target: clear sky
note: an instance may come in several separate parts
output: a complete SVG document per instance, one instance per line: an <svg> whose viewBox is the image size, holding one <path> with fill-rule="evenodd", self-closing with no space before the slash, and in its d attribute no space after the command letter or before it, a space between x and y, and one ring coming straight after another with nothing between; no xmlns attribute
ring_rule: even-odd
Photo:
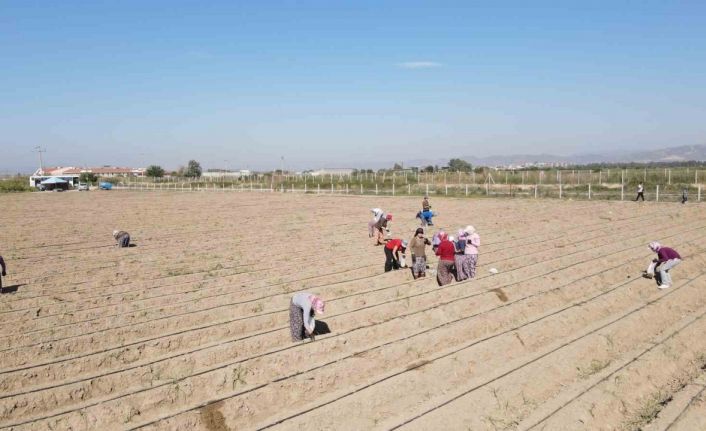
<svg viewBox="0 0 706 431"><path fill-rule="evenodd" d="M0 172L27 170L37 165L33 146L44 146L47 165L160 165L173 169L194 157L205 167L275 169L283 156L288 168L362 167L371 162L524 153L568 154L706 143L706 1L555 1L422 2L410 1L141 1L0 0Z"/></svg>

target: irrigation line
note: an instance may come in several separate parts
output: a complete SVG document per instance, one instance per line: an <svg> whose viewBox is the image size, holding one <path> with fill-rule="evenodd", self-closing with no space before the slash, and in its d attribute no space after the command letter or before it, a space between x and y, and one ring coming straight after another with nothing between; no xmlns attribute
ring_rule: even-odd
<svg viewBox="0 0 706 431"><path fill-rule="evenodd" d="M590 298L575 302L568 306L537 318L533 320L492 335L482 338L449 353L431 359L423 364L426 365L431 362L453 355L461 351L487 341L518 330L522 328L563 312L572 308L581 306L587 303L614 291L639 279L633 279L617 285L611 289L600 293ZM469 316L449 322L443 324L400 339L389 342L334 360L322 365L303 371L297 372L285 377L279 378L269 383L272 383L295 377L299 375L311 372L324 367L332 365L346 359L352 358L368 351L385 347L391 344L409 339L416 336L459 322L486 313L482 312L475 315ZM333 403L357 393L372 386L397 376L415 370L423 365L419 365L387 376L383 378L328 401L271 423L258 429L267 429L286 421L308 413L312 411ZM138 426L130 429L138 429L175 416L191 411L196 409L192 407L173 414L168 415ZM504 304L490 311L505 307L528 298L548 293L555 290L575 283L575 280L563 286L551 289L550 291L541 292L512 302ZM242 395L246 392L232 394L212 400L206 404L212 404ZM697 278L706 274L705 272L687 282L684 285ZM504 375L483 384L486 385L504 376ZM591 276L594 276L604 272L601 271Z"/></svg>
<svg viewBox="0 0 706 431"><path fill-rule="evenodd" d="M430 328L419 333L408 336L398 340L394 340L378 346L341 358L315 368L315 369L327 366L345 359L359 355L364 352L386 346L402 340L408 339L433 330L456 323L458 321L466 320L479 315L491 312L497 309L506 307L510 305L527 299L531 297L542 295L573 284L575 280L562 286L556 287L547 291L539 292L517 300L511 303L507 303L493 309L477 313L472 316L467 316L451 322L447 322L434 328ZM304 345L300 344L279 349L275 351L268 352L252 357L240 360L209 370L204 370L198 373L160 385L144 389L127 394L122 395L109 399L103 399L102 401L80 407L82 409L95 405L143 392L149 390L178 382L186 379L204 374L236 364L261 357L268 356L275 353L299 347ZM582 305L589 301L601 296L606 295L612 291L639 279L634 279L620 284L609 291L602 292L590 299L576 302L565 309ZM248 392L256 390L269 384L267 383L247 390L238 394L229 396L218 400L212 400L204 405L210 404ZM43 418L34 419L30 422L37 420L43 420L77 410L76 407L65 412L57 413L47 417ZM272 383L293 377L300 374L312 371L314 369L301 372L299 372L287 377L276 379ZM365 328L364 326L344 333L338 334L335 337L344 335L351 332ZM397 316L390 320L407 317L409 315L418 313L417 311L406 315ZM604 273L606 270L601 270L592 276ZM545 318L563 311L561 310L544 317ZM440 304L430 308L437 308L444 304ZM379 324L371 324L366 327L376 326ZM623 266L621 264L611 269ZM109 374L114 374L122 371L117 371ZM508 331L510 332L516 330L516 328ZM144 424L139 427L145 426L150 424ZM490 290L482 293L488 293L492 290ZM456 302L458 300L449 302L449 303ZM161 418L156 421L166 419ZM326 337L328 339L334 337ZM145 366L150 364L142 364ZM195 409L193 408L186 411Z"/></svg>
<svg viewBox="0 0 706 431"><path fill-rule="evenodd" d="M177 335L187 332L204 329L225 324L232 323L236 321L265 316L285 311L287 309L281 309L250 316L233 319L223 322L218 322L165 335L115 347L110 350L127 346L142 342L153 341L156 339ZM134 324L128 324L118 327L109 328L92 332L55 339L56 340L38 342L33 344L7 348L0 350L0 353L17 350L30 347L35 347L50 342L63 341L110 331L121 328L134 326ZM240 303L221 304L196 311L189 311L182 313L174 314L144 321L139 324L144 324L173 318L212 310L241 304ZM353 296L357 296L401 286L410 283L409 280L399 284L357 293L328 300L331 302ZM531 280L538 277L542 277L560 270L572 267L596 259L592 258L583 261L577 262L568 266L551 271L544 274L526 279L524 281ZM561 259L598 248L598 246L588 250L583 249L546 260L544 262L548 262ZM461 285L471 281L491 277L492 275L481 277L477 279L471 279L441 287L444 288L449 288ZM441 289L434 290L393 300L387 302L392 302L406 299L428 294L435 293ZM536 265L536 263L530 263L507 271L506 273L512 272ZM680 232L671 236L676 236L690 231L702 229L704 226L699 227ZM10 371L14 371L17 369L1 370L0 375ZM632 238L635 232L630 232L628 235ZM242 303L252 302L257 300L250 300ZM667 230L672 226L668 226L663 229ZM514 257L507 260L517 259L519 257ZM271 295L272 296L278 296L281 294Z"/></svg>
<svg viewBox="0 0 706 431"><path fill-rule="evenodd" d="M60 327L70 326L82 323L104 319L128 315L151 309L160 308L165 308L164 304L155 306L133 309L126 312L79 321L69 323L61 325L54 325L50 328L41 328L19 334L8 335L0 337L0 339L30 334L42 331L53 330ZM374 265L365 266L344 271L320 276L309 277L301 279L276 283L251 289L249 288L196 298L199 300L225 296L243 292L253 292L258 290L265 289L280 285L327 276L334 276L346 272L367 268ZM375 275L366 276L353 279L348 279L342 282L333 282L323 285L307 287L311 288L326 287L354 281L358 281L375 277L383 274L373 274ZM223 305L228 306L249 303L282 295L288 293L279 293L254 299L233 303L219 305ZM191 291L174 293L169 293L161 296L169 296L202 291L208 289L217 289L222 287L216 286L204 289L195 289ZM159 295L148 298L144 298L124 304L119 303L115 305L128 305L161 297ZM189 299L169 304L166 308L178 304L186 304L194 302L194 299ZM73 312L80 312L95 309L109 307L109 305L92 307L76 310ZM529 254L508 259L489 262L488 265L517 258L523 258L533 254ZM45 318L64 314L66 313L57 313L52 315L42 316ZM563 238L562 236L547 241ZM498 250L489 254L505 250ZM198 310L191 310L191 312L198 312ZM535 244L544 242L532 242ZM478 279L485 278L480 276ZM147 320L152 321L157 319Z"/></svg>
<svg viewBox="0 0 706 431"><path fill-rule="evenodd" d="M672 338L684 329L700 320L706 316L706 310L704 312L677 330L669 334L668 336L657 343L652 343L652 345L635 356L615 370L597 381L576 395L532 425L526 428L526 430L532 429L549 419L561 410L600 384L608 380L612 376L634 363L642 357ZM699 393L703 392L703 388Z"/></svg>
<svg viewBox="0 0 706 431"><path fill-rule="evenodd" d="M651 300L621 316L601 326L561 344L561 345L542 354L487 381L477 385L417 415L416 415L393 427L389 430L396 430L412 422L461 398L466 395L503 378L556 352L582 339L618 322L671 295L675 292L690 284L695 280L706 275L706 271L688 280L680 286L673 289L655 299ZM694 320L668 336L667 339L672 337L685 328L706 316L706 310ZM430 360L432 362L442 358L447 357L473 345L473 344ZM649 351L660 344L655 344L648 349ZM386 380L396 375L391 375L382 380ZM408 371L403 371L395 374L398 375ZM372 384L379 383L379 381Z"/></svg>
<svg viewBox="0 0 706 431"><path fill-rule="evenodd" d="M678 416L670 423L667 426L664 431L669 431L675 424L679 422L696 400L699 399L706 389L706 386L700 385L702 388L698 393L693 396L680 412Z"/></svg>

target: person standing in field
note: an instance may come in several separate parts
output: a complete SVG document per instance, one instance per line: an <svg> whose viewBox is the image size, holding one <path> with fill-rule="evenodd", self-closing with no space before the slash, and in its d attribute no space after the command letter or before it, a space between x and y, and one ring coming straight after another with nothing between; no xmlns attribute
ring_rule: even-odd
<svg viewBox="0 0 706 431"><path fill-rule="evenodd" d="M1 270L0 275L0 291L2 290L3 286L2 281L2 277L3 277L7 276L6 269L6 265L4 260L2 256L0 256L0 266Z"/></svg>
<svg viewBox="0 0 706 431"><path fill-rule="evenodd" d="M386 258L384 268L385 272L388 272L394 269L395 271L401 267L400 262L400 257L399 252L402 251L402 257L404 258L406 249L408 245L407 241L399 239L390 239L385 245L384 250Z"/></svg>
<svg viewBox="0 0 706 431"><path fill-rule="evenodd" d="M460 267L457 263L456 270L458 279L470 279L475 277L480 241L480 237L473 226L469 225L463 230L465 241L463 251L463 258Z"/></svg>
<svg viewBox="0 0 706 431"><path fill-rule="evenodd" d="M425 195L423 200L422 203L422 211L430 211L431 209L431 205L430 205L428 196Z"/></svg>
<svg viewBox="0 0 706 431"><path fill-rule="evenodd" d="M645 198L644 197L644 189L643 184L641 181L638 185L637 191L637 195L635 201L637 201L641 198L644 203Z"/></svg>
<svg viewBox="0 0 706 431"><path fill-rule="evenodd" d="M117 242L116 246L120 248L122 248L129 247L130 241L130 236L128 232L115 230L113 232L113 236Z"/></svg>
<svg viewBox="0 0 706 431"><path fill-rule="evenodd" d="M452 282L454 278L453 274L455 258L455 246L448 238L447 234L443 231L438 233L438 237L440 242L435 252L439 259L437 270L437 281L440 287L446 285Z"/></svg>
<svg viewBox="0 0 706 431"><path fill-rule="evenodd" d="M684 188L682 194L682 199L681 203L684 204L688 201L688 192L686 188Z"/></svg>
<svg viewBox="0 0 706 431"><path fill-rule="evenodd" d="M668 271L681 263L682 259L678 252L671 248L662 246L658 241L649 242L649 247L653 252L657 253L657 258L652 261L655 265L654 271L659 271L658 286L661 289L666 289L672 286L672 281L671 276Z"/></svg>
<svg viewBox="0 0 706 431"><path fill-rule="evenodd" d="M290 303L290 329L292 341L302 341L305 337L309 337L313 342L315 339L314 333L315 329L315 314L323 314L325 305L324 301L319 296L306 292L294 294Z"/></svg>
<svg viewBox="0 0 706 431"><path fill-rule="evenodd" d="M425 251L427 245L431 245L431 243L424 235L424 229L418 228L415 232L414 237L409 242L409 249L411 250L412 262L412 273L414 279L426 277L426 255Z"/></svg>

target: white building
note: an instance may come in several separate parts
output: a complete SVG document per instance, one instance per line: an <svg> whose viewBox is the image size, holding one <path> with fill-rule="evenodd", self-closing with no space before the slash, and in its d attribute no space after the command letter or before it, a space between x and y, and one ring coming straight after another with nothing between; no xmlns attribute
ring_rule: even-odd
<svg viewBox="0 0 706 431"><path fill-rule="evenodd" d="M37 187L43 181L52 178L59 178L68 182L72 186L77 186L81 173L92 173L100 177L115 177L119 176L126 177L143 177L145 173L145 168L137 168L115 167L105 166L103 167L89 168L67 167L48 167L38 169L30 178L30 186Z"/></svg>
<svg viewBox="0 0 706 431"><path fill-rule="evenodd" d="M354 171L354 169L348 168L324 168L319 170L313 171L309 174L312 176L319 176L330 175L334 176L339 175L339 176L346 175L351 175Z"/></svg>

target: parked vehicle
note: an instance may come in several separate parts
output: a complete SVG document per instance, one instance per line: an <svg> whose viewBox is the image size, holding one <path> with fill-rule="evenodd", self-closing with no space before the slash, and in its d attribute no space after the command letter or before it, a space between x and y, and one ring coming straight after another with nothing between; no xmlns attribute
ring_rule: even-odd
<svg viewBox="0 0 706 431"><path fill-rule="evenodd" d="M78 187L78 191L89 191L90 189L90 187L88 183L79 183Z"/></svg>
<svg viewBox="0 0 706 431"><path fill-rule="evenodd" d="M103 190L111 190L113 186L113 184L109 182L102 182L99 184L99 188Z"/></svg>

